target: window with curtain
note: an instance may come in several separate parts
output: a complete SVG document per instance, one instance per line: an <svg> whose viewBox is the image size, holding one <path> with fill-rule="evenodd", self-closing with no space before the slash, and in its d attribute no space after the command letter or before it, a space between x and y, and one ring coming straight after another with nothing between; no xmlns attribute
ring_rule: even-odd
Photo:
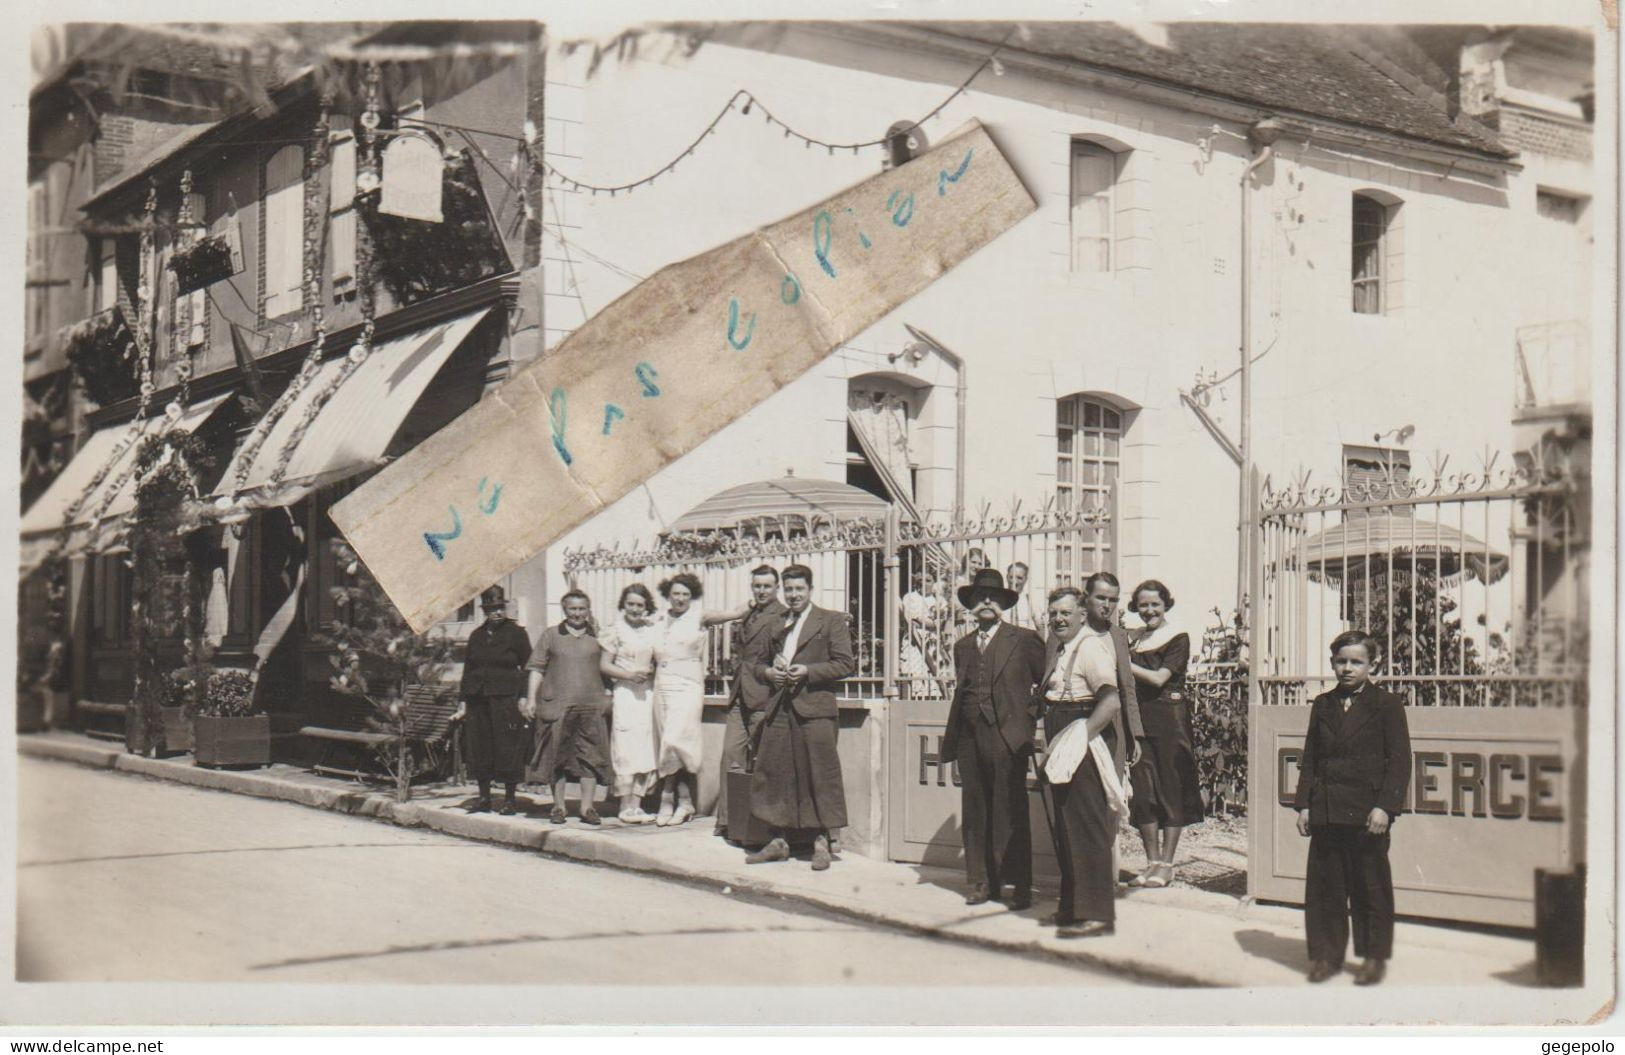
<svg viewBox="0 0 1625 1055"><path fill-rule="evenodd" d="M303 176L304 156L302 146L290 145L277 151L266 165L264 211L264 313L267 318L276 318L303 308L302 274L304 185Z"/></svg>
<svg viewBox="0 0 1625 1055"><path fill-rule="evenodd" d="M347 136L337 139L332 145L330 159L330 227L328 248L334 289L354 283L356 246L356 215L354 207L356 188L356 144L353 138Z"/></svg>
<svg viewBox="0 0 1625 1055"><path fill-rule="evenodd" d="M1106 147L1088 140L1074 139L1071 145L1071 199L1070 219L1072 244L1071 265L1075 272L1108 272L1113 270L1114 189L1119 169L1119 155Z"/></svg>
<svg viewBox="0 0 1625 1055"><path fill-rule="evenodd" d="M1352 300L1354 313L1381 314L1383 310L1383 259L1388 218L1388 206L1366 195L1355 194L1353 198L1352 243Z"/></svg>
<svg viewBox="0 0 1625 1055"><path fill-rule="evenodd" d="M1057 505L1062 509L1111 510L1111 493L1119 474L1123 428L1122 412L1101 400L1083 396L1068 396L1057 401ZM1058 584L1082 585L1083 579L1093 571L1112 566L1109 532L1091 529L1057 535L1055 566Z"/></svg>

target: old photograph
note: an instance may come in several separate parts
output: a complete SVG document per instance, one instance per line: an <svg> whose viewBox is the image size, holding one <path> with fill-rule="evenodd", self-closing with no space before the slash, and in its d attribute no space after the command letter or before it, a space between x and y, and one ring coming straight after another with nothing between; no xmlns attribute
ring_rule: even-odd
<svg viewBox="0 0 1625 1055"><path fill-rule="evenodd" d="M612 26L559 4L521 21L462 11L369 21L42 21L30 27L24 240L16 626L16 948L6 1021L191 1025L702 1022L1044 1025L1583 1024L1615 999L1614 478L1617 36L1584 4L1401 22L1148 19L1132 10L1002 21L991 7L709 21L693 4ZM517 985L571 998L478 1002ZM110 983L166 983L132 1007ZM956 1003L958 987L1011 994Z"/></svg>

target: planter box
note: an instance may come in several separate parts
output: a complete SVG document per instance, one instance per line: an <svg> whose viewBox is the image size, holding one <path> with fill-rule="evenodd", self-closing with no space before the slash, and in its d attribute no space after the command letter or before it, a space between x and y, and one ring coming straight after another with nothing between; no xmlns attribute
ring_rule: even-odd
<svg viewBox="0 0 1625 1055"><path fill-rule="evenodd" d="M156 745L148 743L135 706L131 704L124 707L126 749L132 754L147 755L150 748L156 748L155 754L161 756L186 753L192 749L192 729L182 707L161 707L161 723L160 740Z"/></svg>
<svg viewBox="0 0 1625 1055"><path fill-rule="evenodd" d="M250 765L268 765L270 761L270 715L224 717L196 716L193 721L193 751L195 764L203 766Z"/></svg>

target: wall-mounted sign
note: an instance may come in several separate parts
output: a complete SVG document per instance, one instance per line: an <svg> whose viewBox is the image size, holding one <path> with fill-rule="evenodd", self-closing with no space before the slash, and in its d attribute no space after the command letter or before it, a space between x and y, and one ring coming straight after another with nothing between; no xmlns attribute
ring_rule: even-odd
<svg viewBox="0 0 1625 1055"><path fill-rule="evenodd" d="M382 187L378 207L380 212L406 218L439 223L443 220L442 206L444 159L438 146L425 136L402 135L393 139L383 151Z"/></svg>

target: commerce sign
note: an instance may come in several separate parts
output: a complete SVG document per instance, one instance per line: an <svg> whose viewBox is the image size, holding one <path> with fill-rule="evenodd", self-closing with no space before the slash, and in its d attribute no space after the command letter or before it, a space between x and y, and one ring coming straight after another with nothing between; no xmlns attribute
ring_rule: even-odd
<svg viewBox="0 0 1625 1055"><path fill-rule="evenodd" d="M1583 821L1572 797L1583 787L1575 771L1577 734L1585 710L1544 708L1410 707L1405 710L1414 754L1405 812L1393 826L1390 855L1398 914L1527 927L1534 924L1534 874L1537 869L1563 870L1573 866L1574 827ZM1309 708L1288 706L1250 707L1252 754L1250 800L1266 813L1250 818L1249 893L1262 899L1302 904L1308 841L1296 833L1293 803Z"/></svg>

